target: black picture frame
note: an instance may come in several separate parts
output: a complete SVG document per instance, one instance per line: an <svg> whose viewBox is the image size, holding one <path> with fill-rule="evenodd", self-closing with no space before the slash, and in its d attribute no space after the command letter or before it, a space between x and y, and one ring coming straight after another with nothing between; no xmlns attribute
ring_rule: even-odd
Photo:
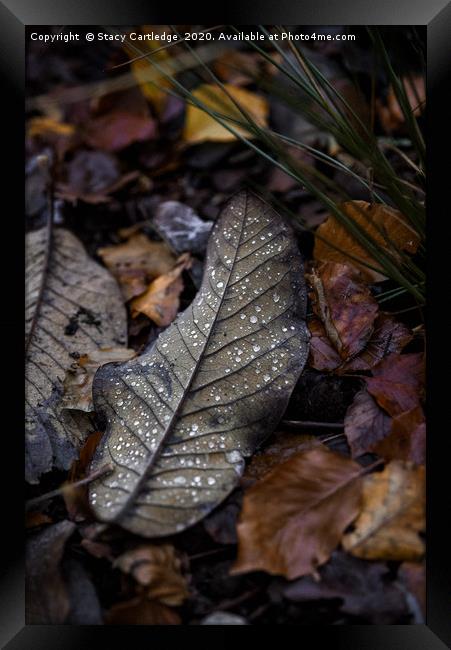
<svg viewBox="0 0 451 650"><path fill-rule="evenodd" d="M446 159L450 147L447 124L451 95L447 75L451 59L451 3L441 0L343 0L333 3L329 0L280 0L246 4L241 0L229 0L225 6L196 6L186 3L182 10L170 9L163 3L152 3L142 0L97 0L57 0L2 0L0 4L0 36L3 118L1 131L4 149L0 151L3 161L1 205L6 205L6 198L12 198L10 211L4 213L2 258L4 293L0 320L2 341L6 341L4 362L9 368L4 396L9 396L0 407L11 420L0 439L3 452L2 477L5 481L1 511L3 545L0 590L1 644L9 650L96 647L113 637L117 643L134 643L140 636L145 643L180 639L178 628L128 628L49 626L26 626L24 610L24 573L22 508L23 446L23 379L21 358L23 323L23 171L25 26L33 25L228 24L347 25L427 25L428 55L427 95L428 99L428 148L429 184L428 189L429 241L435 251L429 254L427 323L428 327L428 452L427 469L428 483L427 617L425 625L387 626L340 626L302 629L302 644L333 643L335 648L406 649L437 650L451 646L450 576L446 524L450 514L447 480L447 459L442 450L447 433L448 382L437 377L440 370L449 368L446 341L446 321L433 311L442 309L450 289L445 294L448 241L436 231L446 223L447 213L446 195L449 184ZM206 642L226 645L238 633L212 627ZM193 635L184 628L182 637ZM242 635L252 634L250 627Z"/></svg>

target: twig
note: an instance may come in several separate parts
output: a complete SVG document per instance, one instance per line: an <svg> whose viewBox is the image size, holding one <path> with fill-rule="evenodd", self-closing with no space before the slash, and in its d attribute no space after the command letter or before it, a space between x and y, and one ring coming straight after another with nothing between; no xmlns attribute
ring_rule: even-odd
<svg viewBox="0 0 451 650"><path fill-rule="evenodd" d="M74 487L80 487L89 483L103 476L112 472L114 468L111 464L107 464L97 470L88 476L78 481L71 483L67 483L52 491L31 499L26 502L25 507L27 510L35 506L56 496L63 496L65 492Z"/></svg>
<svg viewBox="0 0 451 650"><path fill-rule="evenodd" d="M343 429L345 424L341 423L318 422L314 421L304 421L286 420L282 420L282 424L295 428L306 428L337 429Z"/></svg>

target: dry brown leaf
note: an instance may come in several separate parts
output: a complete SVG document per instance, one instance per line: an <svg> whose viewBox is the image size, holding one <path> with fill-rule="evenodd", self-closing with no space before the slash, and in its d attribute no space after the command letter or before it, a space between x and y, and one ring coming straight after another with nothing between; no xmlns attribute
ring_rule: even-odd
<svg viewBox="0 0 451 650"><path fill-rule="evenodd" d="M75 132L75 128L72 124L63 123L49 117L38 116L30 119L27 124L27 137L33 138L33 137L50 135L68 137L72 136Z"/></svg>
<svg viewBox="0 0 451 650"><path fill-rule="evenodd" d="M169 606L179 606L189 595L186 579L181 575L181 560L176 554L174 547L170 545L153 546L149 545L143 545L127 551L115 560L114 565L133 578L140 586L145 587L145 593L147 598Z"/></svg>
<svg viewBox="0 0 451 650"><path fill-rule="evenodd" d="M318 318L314 317L307 322L311 336L310 345L310 351L309 362L310 366L318 370L327 371L332 371L336 369L343 363L338 353L332 345L328 337L324 326Z"/></svg>
<svg viewBox="0 0 451 650"><path fill-rule="evenodd" d="M197 143L206 141L225 142L235 140L236 136L219 123L207 113L192 104L188 104L183 138L185 142L191 145ZM246 120L233 102L219 86L212 84L202 84L192 92L195 99L210 109L224 116L242 121ZM247 90L225 83L224 86L233 99L248 112L260 127L266 127L269 109L267 100L263 97ZM253 137L248 131L232 122L225 120L227 124L238 133L247 137Z"/></svg>
<svg viewBox="0 0 451 650"><path fill-rule="evenodd" d="M347 216L364 229L366 233L378 246L390 251L397 257L396 250L400 249L412 254L416 252L419 244L418 236L407 223L403 215L398 211L385 205L368 203L364 201L348 201L340 206ZM326 241L317 237L315 241L314 258L318 260L351 264L361 270L364 278L371 282L386 279L381 266L353 236L339 222L335 216L331 215L317 230L317 234ZM375 271L347 256L348 253L370 264L381 271ZM334 244L339 250L328 245L326 240Z"/></svg>
<svg viewBox="0 0 451 650"><path fill-rule="evenodd" d="M374 377L365 377L369 393L373 395L380 406L393 417L419 406L422 395L424 376L424 359L422 353L400 354L392 354L381 361L372 371Z"/></svg>
<svg viewBox="0 0 451 650"><path fill-rule="evenodd" d="M99 248L98 254L111 272L117 279L121 286L125 299L128 300L143 293L147 288L150 281L168 272L175 266L176 258L165 243L152 241L143 233L132 234L128 241L114 246Z"/></svg>
<svg viewBox="0 0 451 650"><path fill-rule="evenodd" d="M238 525L239 547L237 561L232 570L234 574L260 570L291 579L316 572L317 567L326 562L338 544L345 529L359 513L361 494L360 466L351 460L322 446L292 456L269 473L245 494L242 513Z"/></svg>
<svg viewBox="0 0 451 650"><path fill-rule="evenodd" d="M325 262L317 268L313 268L312 273L308 276L313 288L313 307L315 312L322 321L329 339L343 360L347 360L358 354L365 346L373 331L373 326L378 310L377 302L372 296L367 286L362 283L359 271L347 265L330 262Z"/></svg>
<svg viewBox="0 0 451 650"><path fill-rule="evenodd" d="M363 483L363 502L362 511L354 525L354 530L343 537L342 544L344 549L355 556L367 559L376 559L400 561L417 561L424 555L424 542L418 534L425 530L425 467L414 467L401 461L392 461L380 472L371 474L365 477Z"/></svg>
<svg viewBox="0 0 451 650"><path fill-rule="evenodd" d="M156 601L148 600L141 597L136 598L116 604L109 610L106 619L107 624L114 625L177 625L181 624L181 619L177 612L166 606Z"/></svg>
<svg viewBox="0 0 451 650"><path fill-rule="evenodd" d="M116 362L124 362L129 360L136 356L136 351L126 348L114 348L110 347L92 351L88 354L82 355L78 360L73 363L71 368L67 371L64 383L64 394L61 401L61 409L75 409L90 412L94 410L92 399L92 384L95 373L99 367L107 363Z"/></svg>
<svg viewBox="0 0 451 650"><path fill-rule="evenodd" d="M192 263L191 257L188 253L183 255L179 258L175 267L167 273L157 278L151 283L146 292L133 299L131 303L131 313L132 317L136 317L140 312L149 317L154 323L160 327L167 326L173 321L177 314L180 306L180 294L182 293L184 286L182 278L182 273L191 267Z"/></svg>

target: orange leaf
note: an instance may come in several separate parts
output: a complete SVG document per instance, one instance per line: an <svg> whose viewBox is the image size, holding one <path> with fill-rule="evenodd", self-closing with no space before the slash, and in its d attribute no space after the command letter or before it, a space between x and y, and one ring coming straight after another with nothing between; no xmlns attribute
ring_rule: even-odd
<svg viewBox="0 0 451 650"><path fill-rule="evenodd" d="M411 229L404 216L398 211L383 204L371 204L364 201L350 201L341 204L341 208L349 218L363 229L372 242L392 254L395 258L399 257L399 249L412 253L416 253L419 243L418 235ZM325 239L315 238L314 258L318 260L351 264L361 270L364 278L371 282L386 279L381 266L339 221L335 216L331 215L317 230L317 235ZM348 253L376 267L380 272L371 269L359 262L349 258ZM331 247L327 242L331 242L338 249Z"/></svg>
<svg viewBox="0 0 451 650"><path fill-rule="evenodd" d="M182 278L181 276L184 270L190 268L192 262L189 254L185 254L180 257L176 267L168 273L159 277L152 282L145 293L133 299L131 303L131 311L132 317L136 317L139 313L143 313L161 327L169 325L177 315L180 305L180 301L179 297L184 287Z"/></svg>

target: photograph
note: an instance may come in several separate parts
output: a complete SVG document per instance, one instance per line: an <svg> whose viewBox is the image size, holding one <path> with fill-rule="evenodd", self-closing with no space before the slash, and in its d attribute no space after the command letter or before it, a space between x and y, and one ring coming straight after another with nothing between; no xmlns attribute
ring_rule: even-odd
<svg viewBox="0 0 451 650"><path fill-rule="evenodd" d="M426 428L427 247L426 25L198 24L147 24L89 25L26 25L25 30L25 461L25 622L27 626L200 626L205 625L426 626Z"/></svg>

